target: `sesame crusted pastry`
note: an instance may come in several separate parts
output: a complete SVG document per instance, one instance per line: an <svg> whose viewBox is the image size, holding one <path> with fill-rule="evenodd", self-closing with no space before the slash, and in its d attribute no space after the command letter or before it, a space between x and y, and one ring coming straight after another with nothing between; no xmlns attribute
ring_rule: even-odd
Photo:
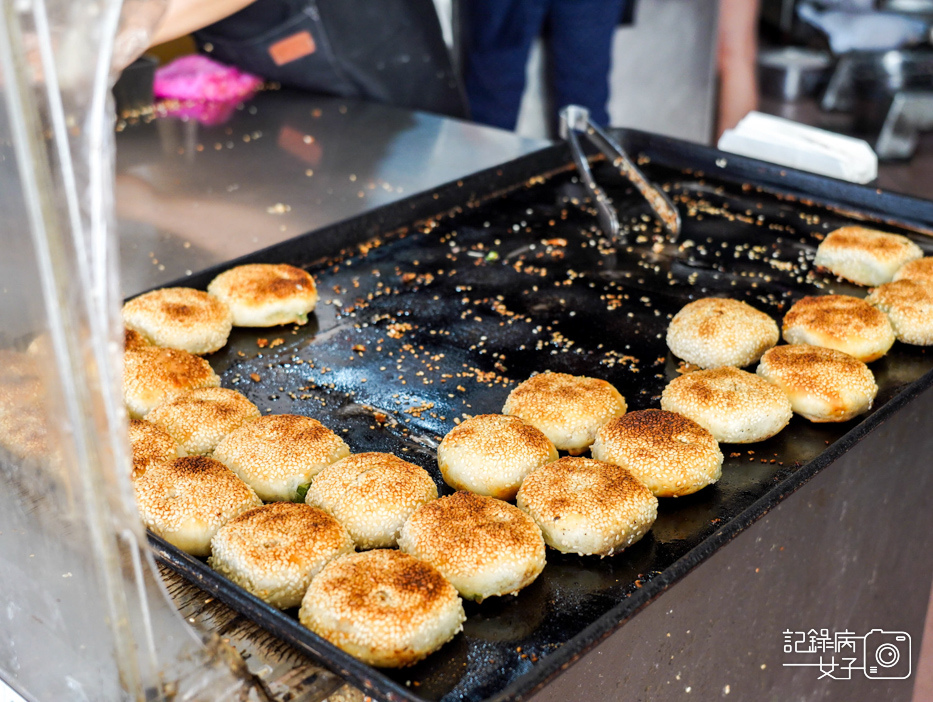
<svg viewBox="0 0 933 702"><path fill-rule="evenodd" d="M261 417L243 424L225 437L216 447L213 456L228 467L254 489L264 501L293 501L299 497L299 488L306 484L326 466L349 455L349 448L343 440L315 419L297 415L284 414Z"/></svg>
<svg viewBox="0 0 933 702"><path fill-rule="evenodd" d="M893 278L893 282L904 279L919 280L933 283L933 256L928 256L911 261L899 268Z"/></svg>
<svg viewBox="0 0 933 702"><path fill-rule="evenodd" d="M522 481L532 470L558 458L557 450L549 439L540 431L517 416L487 414L473 416L451 430L440 443L437 452L438 465L448 485L458 490L464 490L505 500L513 499Z"/></svg>
<svg viewBox="0 0 933 702"><path fill-rule="evenodd" d="M624 414L627 408L625 400L615 387L604 380L583 376L576 376L563 373L545 372L533 376L515 387L510 393L503 408L503 414L516 416L540 430L558 449L578 454L591 445L599 428L611 419Z"/></svg>
<svg viewBox="0 0 933 702"><path fill-rule="evenodd" d="M212 353L224 346L231 330L233 318L229 309L223 301L205 292L189 288L177 287L159 289L146 293L126 302L123 307L122 314L125 326L141 334L145 340L157 346L181 349L196 354Z"/></svg>
<svg viewBox="0 0 933 702"><path fill-rule="evenodd" d="M338 647L366 663L381 667L401 667L412 665L440 647L462 629L465 613L456 589L431 565L399 551L380 549L340 557L328 564L312 581L303 599L299 615L302 624Z"/></svg>
<svg viewBox="0 0 933 702"><path fill-rule="evenodd" d="M202 456L181 457L153 467L134 482L137 505L144 524L153 532L178 548L194 556L207 556L210 552L211 540L220 527L249 508L262 504L252 489L218 461Z"/></svg>
<svg viewBox="0 0 933 702"><path fill-rule="evenodd" d="M723 457L717 442L711 433L692 420L675 413L656 409L650 409L629 413L613 420L601 428L592 447L593 459L622 466L648 487L656 497L677 497L691 494L717 481L721 476Z"/></svg>
<svg viewBox="0 0 933 702"><path fill-rule="evenodd" d="M517 494L517 506L529 514L540 527L548 545L564 553L609 556L619 552L639 541L650 528L657 516L658 501L648 488L623 467L595 460L579 457L566 457L537 469L526 478Z"/></svg>
<svg viewBox="0 0 933 702"><path fill-rule="evenodd" d="M787 425L792 415L791 402L779 388L752 373L729 367L692 372L672 380L662 392L661 403L662 409L680 414L696 422L709 431L717 441L729 443L750 443L764 440L776 434Z"/></svg>
<svg viewBox="0 0 933 702"><path fill-rule="evenodd" d="M124 326L124 351L134 350L143 347L150 346L150 343L146 340L144 336L137 331Z"/></svg>
<svg viewBox="0 0 933 702"><path fill-rule="evenodd" d="M867 363L883 356L891 347L895 340L894 330L885 315L862 299L844 295L825 295L816 297L808 296L801 299L790 308L783 321L783 337L790 344L807 344L839 350Z"/></svg>
<svg viewBox="0 0 933 702"><path fill-rule="evenodd" d="M861 285L874 286L891 281L897 270L908 262L923 257L922 249L905 236L887 233L860 226L846 226L829 233L818 247L814 262L816 266L825 268L836 275Z"/></svg>
<svg viewBox="0 0 933 702"><path fill-rule="evenodd" d="M388 453L368 452L350 456L327 466L315 476L305 498L306 503L320 508L337 518L347 529L357 546L362 549L396 547L399 532L405 522L417 508L429 501L437 498L437 488L431 476L422 468Z"/></svg>
<svg viewBox="0 0 933 702"><path fill-rule="evenodd" d="M667 344L673 354L687 362L706 369L727 366L743 367L757 361L763 352L777 343L780 336L776 322L766 314L741 301L723 298L703 298L687 304L672 318L667 331Z"/></svg>
<svg viewBox="0 0 933 702"><path fill-rule="evenodd" d="M341 555L354 552L353 542L346 530L334 517L317 508L302 504L278 502L249 509L222 526L212 539L209 565L232 581L271 605L281 609L299 606L311 580L328 562Z"/></svg>
<svg viewBox="0 0 933 702"><path fill-rule="evenodd" d="M238 391L220 387L207 387L190 390L165 401L147 414L147 420L160 427L173 436L189 455L210 455L225 436L245 422L260 416L258 408Z"/></svg>
<svg viewBox="0 0 933 702"><path fill-rule="evenodd" d="M757 370L759 375L783 390L789 399L794 412L814 422L837 422L846 421L870 409L878 390L872 373L866 364L841 351L808 345L777 346L763 356Z"/></svg>
<svg viewBox="0 0 933 702"><path fill-rule="evenodd" d="M145 420L130 419L128 431L132 455L132 478L135 480L154 466L186 455L185 451L179 447L174 438L163 429Z"/></svg>
<svg viewBox="0 0 933 702"><path fill-rule="evenodd" d="M516 593L536 579L545 566L545 546L540 529L528 515L503 501L462 491L427 503L416 510L403 527L398 542L401 550L432 564L453 584L463 597L481 601L489 597Z"/></svg>
<svg viewBox="0 0 933 702"><path fill-rule="evenodd" d="M902 279L898 281L882 285L872 290L866 299L871 304L878 308L888 316L898 340L904 343L924 346L933 345L933 283L919 280Z"/></svg>
<svg viewBox="0 0 933 702"><path fill-rule="evenodd" d="M230 269L214 278L208 286L208 291L226 302L232 311L234 325L244 327L266 327L292 323L305 324L319 297L313 278L305 270L286 264L247 264Z"/></svg>
<svg viewBox="0 0 933 702"><path fill-rule="evenodd" d="M131 418L138 419L144 418L154 407L188 390L201 387L218 387L221 381L206 360L183 350L155 347L145 347L124 353L123 393L125 405Z"/></svg>

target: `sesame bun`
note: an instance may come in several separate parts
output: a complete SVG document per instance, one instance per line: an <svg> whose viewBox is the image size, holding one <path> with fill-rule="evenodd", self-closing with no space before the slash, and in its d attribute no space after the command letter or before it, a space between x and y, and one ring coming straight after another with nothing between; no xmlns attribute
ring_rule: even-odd
<svg viewBox="0 0 933 702"><path fill-rule="evenodd" d="M817 297L808 296L795 303L783 319L783 337L790 345L806 344L839 350L865 362L876 360L885 354L895 342L894 330L886 316L867 302L859 298L843 295L825 295Z"/></svg>
<svg viewBox="0 0 933 702"><path fill-rule="evenodd" d="M721 476L723 457L717 442L711 433L692 420L675 413L656 409L632 412L614 420L601 428L592 447L593 459L623 467L644 483L656 497L677 497L691 494L717 481Z"/></svg>
<svg viewBox="0 0 933 702"><path fill-rule="evenodd" d="M891 281L896 271L908 262L922 257L922 250L906 237L857 226L846 226L829 233L818 247L814 263L836 275L861 285L874 286Z"/></svg>
<svg viewBox="0 0 933 702"><path fill-rule="evenodd" d="M596 460L579 457L566 457L537 469L526 478L517 494L517 506L531 516L541 529L548 545L562 552L589 555L610 556L632 545L642 538L656 519L658 501L648 488L624 468Z"/></svg>
<svg viewBox="0 0 933 702"><path fill-rule="evenodd" d="M142 334L135 330L125 327L124 328L124 351L133 350L151 345Z"/></svg>
<svg viewBox="0 0 933 702"><path fill-rule="evenodd" d="M689 373L672 380L662 393L661 405L664 410L678 413L696 422L709 431L717 441L728 443L750 443L764 440L776 434L787 425L792 415L791 402L779 388L752 373L729 367Z"/></svg>
<svg viewBox="0 0 933 702"><path fill-rule="evenodd" d="M152 467L134 482L137 505L144 524L154 533L180 549L194 556L207 556L210 552L211 540L220 527L249 508L261 505L261 501L251 488L218 461L202 456L181 457Z"/></svg>
<svg viewBox="0 0 933 702"><path fill-rule="evenodd" d="M843 352L811 345L777 346L763 356L757 370L758 375L781 389L789 399L794 412L813 422L839 422L846 421L870 409L878 390L872 373L866 364Z"/></svg>
<svg viewBox="0 0 933 702"><path fill-rule="evenodd" d="M904 343L924 346L933 345L933 282L905 279L882 285L872 290L866 299L871 304L878 308L888 316L898 340Z"/></svg>
<svg viewBox="0 0 933 702"><path fill-rule="evenodd" d="M362 549L396 547L399 532L405 522L418 507L437 497L437 487L425 469L387 453L370 452L352 455L327 466L315 476L305 498L306 503L320 508L337 518L347 529L357 546Z"/></svg>
<svg viewBox="0 0 933 702"><path fill-rule="evenodd" d="M122 313L125 326L140 333L145 340L157 346L181 349L196 354L212 353L224 346L231 330L233 318L226 304L208 293L190 288L179 287L158 289L139 296L125 303Z"/></svg>
<svg viewBox="0 0 933 702"><path fill-rule="evenodd" d="M145 473L152 467L186 455L185 451L179 447L174 438L163 429L145 420L130 419L128 431L132 455L132 479L136 479Z"/></svg>
<svg viewBox="0 0 933 702"><path fill-rule="evenodd" d="M513 499L522 481L532 470L558 458L558 453L552 442L540 431L518 417L488 414L472 417L454 428L442 440L437 451L438 465L447 484L458 490L464 490L505 500Z"/></svg>
<svg viewBox="0 0 933 702"><path fill-rule="evenodd" d="M286 264L249 264L236 267L222 273L212 280L208 287L210 293L225 301L233 312L233 325L244 327L266 327L292 323L303 324L307 322L307 316L314 308L319 298L313 278L305 270Z"/></svg>
<svg viewBox="0 0 933 702"><path fill-rule="evenodd" d="M503 501L466 492L459 492L430 502L419 508L403 526L399 540L401 550L432 564L453 584L463 597L480 601L489 597L515 593L535 580L545 566L545 546L540 529L529 516L517 508Z"/></svg>
<svg viewBox="0 0 933 702"><path fill-rule="evenodd" d="M136 419L144 418L152 409L165 401L194 388L219 386L220 380L206 360L183 350L155 347L144 347L125 353L124 358L123 393L124 401L130 417Z"/></svg>
<svg viewBox="0 0 933 702"><path fill-rule="evenodd" d="M382 549L342 556L329 563L312 581L302 601L299 617L302 624L336 646L366 663L382 667L401 667L413 664L439 648L461 630L465 615L462 604L455 588L431 565L399 551Z"/></svg>
<svg viewBox="0 0 933 702"><path fill-rule="evenodd" d="M893 277L893 281L905 279L924 281L933 283L933 256L929 256L911 261L899 268Z"/></svg>
<svg viewBox="0 0 933 702"><path fill-rule="evenodd" d="M624 398L609 382L599 379L562 373L545 372L531 377L514 388L510 393L503 408L503 413L518 417L539 430L559 449L574 453L581 453L591 445L599 428L613 418L625 413L627 406Z"/></svg>
<svg viewBox="0 0 933 702"><path fill-rule="evenodd" d="M741 301L723 298L703 298L687 304L672 319L667 331L667 345L675 356L702 368L715 368L725 366L742 367L757 361L763 352L777 343L780 336L776 322L766 314Z"/></svg>
<svg viewBox="0 0 933 702"><path fill-rule="evenodd" d="M238 391L219 387L206 387L191 390L167 400L149 412L146 419L172 435L188 455L209 455L226 435L247 421L261 416L258 408Z"/></svg>
<svg viewBox="0 0 933 702"><path fill-rule="evenodd" d="M353 542L346 530L335 518L321 510L304 504L280 502L252 508L229 521L217 531L211 542L210 566L238 585L273 606L282 609L299 606L313 577L331 560L354 550Z"/></svg>
<svg viewBox="0 0 933 702"><path fill-rule="evenodd" d="M297 415L284 414L261 417L243 424L225 437L217 446L213 455L249 484L264 501L294 501L298 496L298 488L306 484L326 466L349 455L349 448L343 440L315 419Z"/></svg>

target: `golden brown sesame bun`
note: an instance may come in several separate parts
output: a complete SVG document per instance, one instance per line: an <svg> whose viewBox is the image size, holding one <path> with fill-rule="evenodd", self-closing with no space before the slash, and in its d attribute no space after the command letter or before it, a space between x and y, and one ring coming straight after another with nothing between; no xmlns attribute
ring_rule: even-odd
<svg viewBox="0 0 933 702"><path fill-rule="evenodd" d="M904 279L898 281L882 285L872 290L866 300L886 314L892 325L898 340L904 343L924 346L933 345L933 282Z"/></svg>
<svg viewBox="0 0 933 702"><path fill-rule="evenodd" d="M424 469L388 453L369 452L352 455L327 466L315 476L305 498L307 504L316 506L333 515L346 527L357 546L362 549L396 547L399 530L413 512L424 503L437 498L437 488L432 478Z"/></svg>
<svg viewBox="0 0 933 702"><path fill-rule="evenodd" d="M278 502L252 508L229 521L217 531L211 542L210 566L238 585L273 606L282 609L299 606L311 580L330 560L354 550L353 542L346 530L334 517L317 508L297 503Z"/></svg>
<svg viewBox="0 0 933 702"><path fill-rule="evenodd" d="M158 289L139 296L125 303L122 311L124 323L127 327L140 333L145 339L154 345L180 349L196 354L212 353L224 346L231 330L233 318L229 309L224 302L205 292L189 288L178 287Z"/></svg>
<svg viewBox="0 0 933 702"><path fill-rule="evenodd" d="M907 279L924 281L933 283L933 256L927 256L922 258L911 261L899 268L893 277L893 281Z"/></svg>
<svg viewBox="0 0 933 702"><path fill-rule="evenodd" d="M452 429L441 442L437 451L438 464L447 484L458 490L464 490L505 500L513 499L522 481L532 470L558 458L558 453L552 442L540 431L518 417L492 414L474 416Z"/></svg>
<svg viewBox="0 0 933 702"><path fill-rule="evenodd" d="M908 262L922 257L922 250L906 237L857 226L846 226L829 233L818 247L814 263L836 275L861 285L874 286L891 281L896 271Z"/></svg>
<svg viewBox="0 0 933 702"><path fill-rule="evenodd" d="M124 328L124 351L133 350L151 345L142 334L135 330L125 327Z"/></svg>
<svg viewBox="0 0 933 702"><path fill-rule="evenodd" d="M600 430L592 447L592 454L594 459L626 468L658 497L677 497L691 494L717 481L721 476L723 457L717 442L711 433L692 420L676 413L654 409L629 413L611 421Z"/></svg>
<svg viewBox="0 0 933 702"><path fill-rule="evenodd" d="M134 482L137 505L144 523L150 530L178 548L195 556L207 556L210 552L211 540L220 527L249 508L261 505L261 501L249 486L218 461L202 456L181 457L152 467Z"/></svg>
<svg viewBox="0 0 933 702"><path fill-rule="evenodd" d="M894 330L885 315L862 299L844 295L826 295L817 297L808 296L795 303L783 319L783 335L788 344L806 344L839 350L867 363L883 356L891 347L895 340Z"/></svg>
<svg viewBox="0 0 933 702"><path fill-rule="evenodd" d="M401 550L432 564L454 585L463 597L480 601L489 597L515 593L535 580L545 566L545 546L540 529L529 516L517 508L503 501L466 492L457 493L429 502L418 509L403 526L399 540Z"/></svg>
<svg viewBox="0 0 933 702"><path fill-rule="evenodd" d="M750 443L764 440L776 434L788 424L792 415L791 403L782 390L754 374L730 367L687 373L671 381L662 393L661 405L664 410L678 413L696 422L709 431L717 441L728 443Z"/></svg>
<svg viewBox="0 0 933 702"><path fill-rule="evenodd" d="M298 495L298 488L306 484L326 466L349 455L349 448L343 440L315 419L297 415L284 414L261 417L243 424L225 437L216 447L213 457L225 464L253 488L264 501L294 501Z"/></svg>
<svg viewBox="0 0 933 702"><path fill-rule="evenodd" d="M462 604L455 588L431 565L399 551L382 549L342 556L329 563L312 581L303 599L299 615L302 624L338 647L366 663L381 667L401 667L412 665L440 647L461 630L465 615Z"/></svg>
<svg viewBox="0 0 933 702"><path fill-rule="evenodd" d="M314 308L319 298L313 278L305 270L286 264L248 264L233 268L217 276L208 286L208 291L226 302L232 311L235 326L250 327L266 327L292 323L303 324L307 322L307 316Z"/></svg>
<svg viewBox="0 0 933 702"><path fill-rule="evenodd" d="M130 419L129 424L129 438L132 454L132 479L136 479L145 473L152 467L186 455L185 451L179 447L174 438L163 429L145 420Z"/></svg>
<svg viewBox="0 0 933 702"><path fill-rule="evenodd" d="M124 358L124 369L123 386L124 402L131 418L142 419L155 407L165 401L194 388L219 386L220 380L206 360L183 350L155 347L144 347L125 353Z"/></svg>
<svg viewBox="0 0 933 702"><path fill-rule="evenodd" d="M667 345L675 356L701 368L714 368L726 366L744 367L757 360L763 352L777 343L780 336L776 322L766 314L741 301L722 298L703 298L687 304L672 319L667 331Z"/></svg>
<svg viewBox="0 0 933 702"><path fill-rule="evenodd" d="M515 387L510 393L503 408L503 414L516 416L539 430L559 449L574 453L581 453L591 445L599 428L611 419L625 413L627 406L624 398L611 384L604 380L583 376L576 376L563 373L544 372L533 376Z"/></svg>
<svg viewBox="0 0 933 702"><path fill-rule="evenodd" d="M794 412L814 422L837 422L846 421L870 409L878 389L872 373L866 364L840 351L809 345L777 346L764 355L757 370L758 374L781 389L789 398Z"/></svg>
<svg viewBox="0 0 933 702"><path fill-rule="evenodd" d="M657 516L658 501L648 488L623 467L580 457L566 457L535 470L525 480L517 495L517 506L529 514L541 529L548 545L562 552L589 555L611 556L639 541L650 528Z"/></svg>
<svg viewBox="0 0 933 702"><path fill-rule="evenodd" d="M206 387L191 390L167 400L149 412L146 417L148 421L160 427L174 437L188 455L210 455L225 436L245 422L260 416L258 408L238 391L219 387Z"/></svg>

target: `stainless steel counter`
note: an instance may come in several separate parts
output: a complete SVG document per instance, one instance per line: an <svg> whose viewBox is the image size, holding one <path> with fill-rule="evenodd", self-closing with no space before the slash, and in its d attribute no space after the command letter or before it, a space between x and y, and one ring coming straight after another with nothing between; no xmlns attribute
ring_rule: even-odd
<svg viewBox="0 0 933 702"><path fill-rule="evenodd" d="M123 291L130 295L225 261L490 167L541 148L546 142L457 120L373 104L280 91L262 93L237 110L223 124L208 126L191 119L167 118L118 124L116 197L119 220Z"/></svg>

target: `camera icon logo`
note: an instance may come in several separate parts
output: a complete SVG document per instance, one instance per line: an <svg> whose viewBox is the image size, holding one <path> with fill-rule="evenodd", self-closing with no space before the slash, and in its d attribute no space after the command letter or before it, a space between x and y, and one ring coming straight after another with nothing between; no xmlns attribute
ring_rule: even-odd
<svg viewBox="0 0 933 702"><path fill-rule="evenodd" d="M905 632L893 632L877 629L873 629L864 636L864 675L871 679L905 679L911 676L911 636Z"/></svg>

